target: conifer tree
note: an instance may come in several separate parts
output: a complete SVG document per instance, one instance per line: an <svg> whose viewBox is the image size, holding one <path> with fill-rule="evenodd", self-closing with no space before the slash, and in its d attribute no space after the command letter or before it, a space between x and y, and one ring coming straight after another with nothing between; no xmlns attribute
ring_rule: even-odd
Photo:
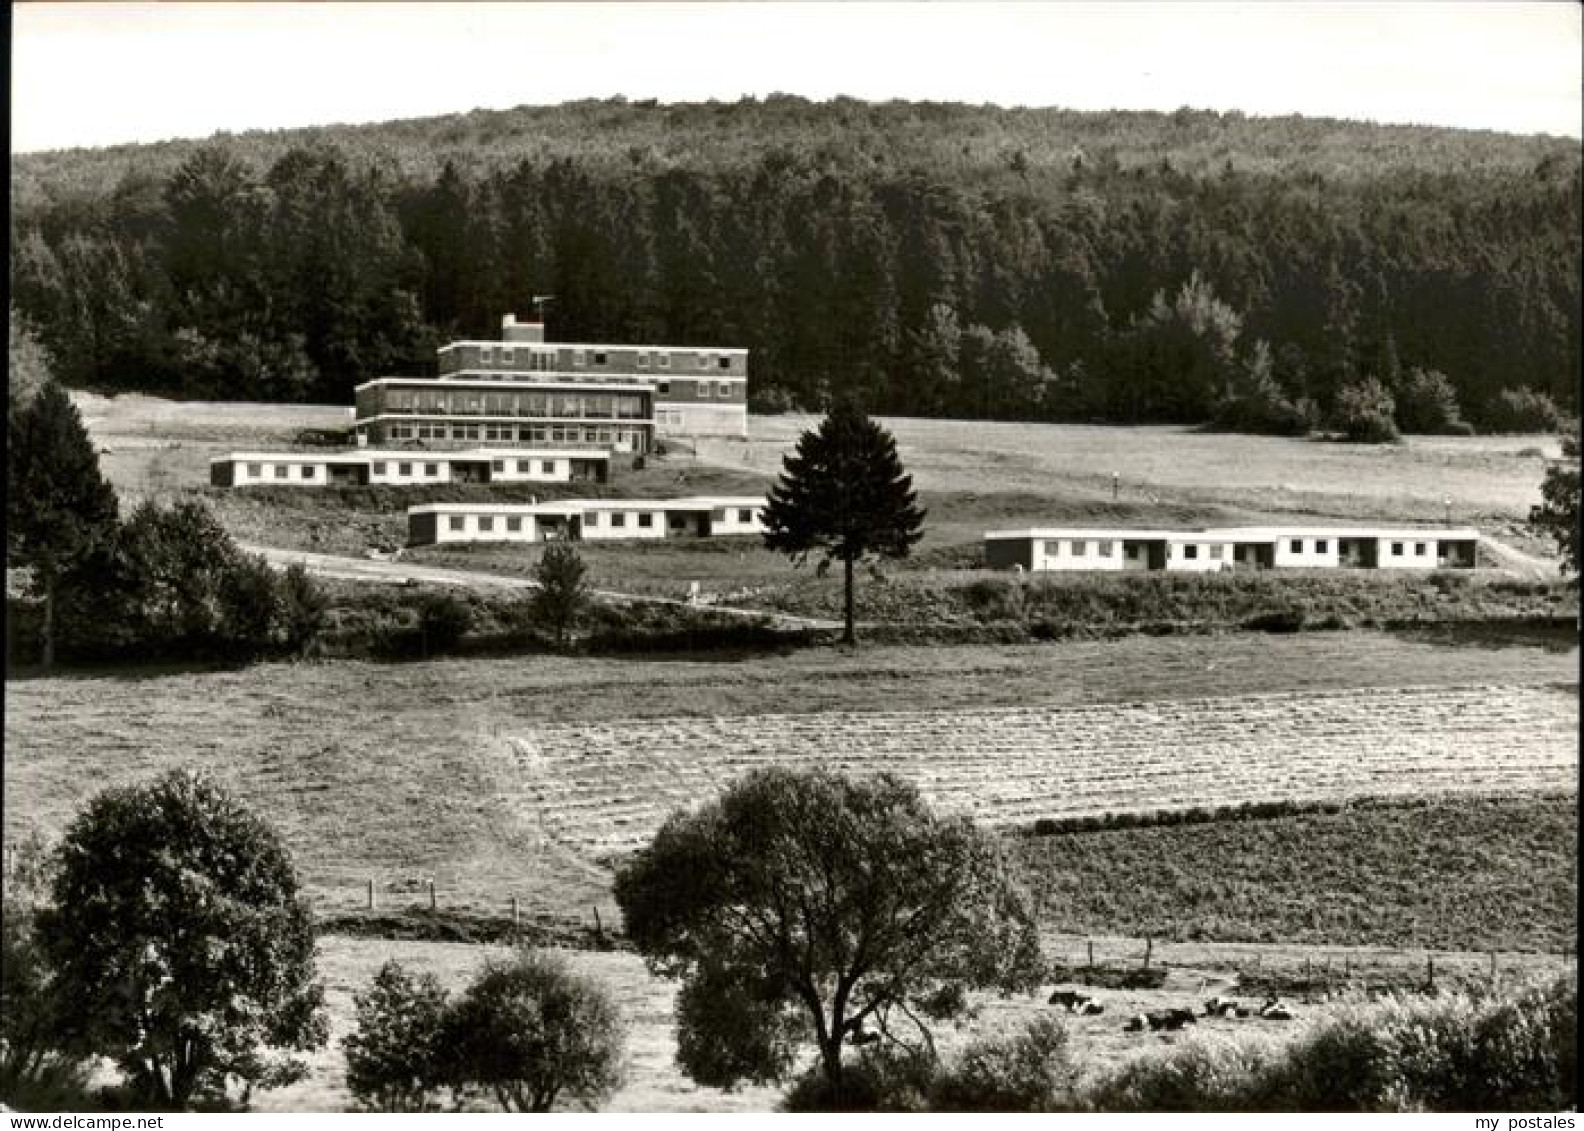
<svg viewBox="0 0 1584 1131"><path fill-rule="evenodd" d="M7 564L25 565L32 569L34 588L42 596L41 661L46 668L53 664L55 653L55 613L63 585L71 584L74 573L96 552L107 546L116 534L118 518L116 495L99 470L97 455L76 409L63 387L48 381L21 411L8 415Z"/></svg>
<svg viewBox="0 0 1584 1131"><path fill-rule="evenodd" d="M844 643L854 644L854 564L869 555L898 559L906 557L921 537L925 514L897 455L893 436L850 403L835 405L817 430L803 433L794 453L785 457L782 476L769 494L764 514L764 544L802 564L811 552L821 553L823 566L836 559L844 566Z"/></svg>

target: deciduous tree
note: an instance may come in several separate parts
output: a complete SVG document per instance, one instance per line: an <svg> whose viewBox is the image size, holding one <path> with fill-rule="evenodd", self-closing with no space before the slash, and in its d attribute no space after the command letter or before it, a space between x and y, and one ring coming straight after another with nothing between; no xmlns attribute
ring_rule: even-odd
<svg viewBox="0 0 1584 1131"><path fill-rule="evenodd" d="M285 843L271 827L201 774L175 770L150 783L110 789L95 797L68 828L61 843L52 906L40 914L39 934L60 989L74 1004L74 1047L115 1060L137 1100L159 1110L222 1105L234 1100L228 1085L241 1084L244 1104L254 1088L280 1087L302 1077L307 1067L290 1054L321 1047L327 1038L321 987L315 980L313 924Z"/></svg>
<svg viewBox="0 0 1584 1131"><path fill-rule="evenodd" d="M854 564L871 554L893 559L906 557L921 537L925 510L917 505L917 497L897 455L893 436L848 402L833 407L818 429L801 435L794 453L785 457L782 475L769 493L763 518L765 546L788 555L800 565L810 553L820 552L823 562L840 561L844 569L844 643L854 644Z"/></svg>
<svg viewBox="0 0 1584 1131"><path fill-rule="evenodd" d="M934 1048L928 1022L964 1015L969 988L1027 986L1040 977L1038 940L1030 902L998 842L966 819L933 814L915 787L891 775L855 780L823 770L799 771L777 768L754 772L699 809L673 814L648 845L618 872L615 889L629 936L657 975L679 978L680 1063L689 1076L718 1086L786 1078L797 1044L813 1041L832 1097L842 1096L843 1048L869 1026L890 1044Z"/></svg>

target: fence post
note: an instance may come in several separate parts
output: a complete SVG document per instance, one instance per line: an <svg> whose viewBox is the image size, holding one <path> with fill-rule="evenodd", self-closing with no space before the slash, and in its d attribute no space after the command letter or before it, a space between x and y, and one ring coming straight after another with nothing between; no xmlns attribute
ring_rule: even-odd
<svg viewBox="0 0 1584 1131"><path fill-rule="evenodd" d="M1433 955L1427 955L1427 988L1433 989L1435 982L1435 975L1434 960Z"/></svg>
<svg viewBox="0 0 1584 1131"><path fill-rule="evenodd" d="M1092 970L1095 964L1094 959L1094 945L1092 940L1087 940L1087 948L1088 968Z"/></svg>
<svg viewBox="0 0 1584 1131"><path fill-rule="evenodd" d="M1149 968L1152 954L1152 938L1146 937L1146 948L1144 956L1143 966L1146 970Z"/></svg>
<svg viewBox="0 0 1584 1131"><path fill-rule="evenodd" d="M436 910L437 906L435 881L431 878L428 882L429 905L431 911Z"/></svg>
<svg viewBox="0 0 1584 1131"><path fill-rule="evenodd" d="M1497 979L1497 957L1494 948L1490 953L1490 977L1493 982Z"/></svg>
<svg viewBox="0 0 1584 1131"><path fill-rule="evenodd" d="M510 902L513 928L516 929L520 927L519 907L519 902L517 896L512 896Z"/></svg>
<svg viewBox="0 0 1584 1131"><path fill-rule="evenodd" d="M597 905L592 907L595 922L596 934L599 938L603 938L603 928Z"/></svg>
<svg viewBox="0 0 1584 1131"><path fill-rule="evenodd" d="M374 880L371 878L366 881L366 904L368 909L372 910L375 906L375 887Z"/></svg>

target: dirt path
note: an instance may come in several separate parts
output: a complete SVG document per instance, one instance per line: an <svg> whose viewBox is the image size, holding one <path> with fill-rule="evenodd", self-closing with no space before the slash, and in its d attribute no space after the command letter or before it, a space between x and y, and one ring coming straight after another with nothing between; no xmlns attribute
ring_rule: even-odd
<svg viewBox="0 0 1584 1131"><path fill-rule="evenodd" d="M533 580L503 574L428 566L396 560L364 559L241 543L240 549L261 556L272 566L280 570L298 563L315 576L373 583L402 584L430 583L474 589L498 589L531 590L539 587ZM769 611L708 604L694 604L682 599L594 589L593 595L601 600L617 604L653 604L706 609L728 616L768 620L774 627L788 629L833 629L841 627L840 622Z"/></svg>

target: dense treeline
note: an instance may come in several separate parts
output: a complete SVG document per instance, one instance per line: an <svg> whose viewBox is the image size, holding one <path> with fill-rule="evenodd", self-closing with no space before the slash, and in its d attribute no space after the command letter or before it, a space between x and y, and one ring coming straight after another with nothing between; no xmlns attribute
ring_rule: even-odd
<svg viewBox="0 0 1584 1131"><path fill-rule="evenodd" d="M14 159L13 292L67 383L202 397L347 402L353 384L379 374L430 372L434 346L456 336L493 336L501 312L528 313L532 294L553 294L549 332L557 339L749 346L755 407L816 406L832 391L854 390L871 412L1027 419L1216 422L1226 427L1295 432L1322 422L1370 439L1390 428L1444 431L1550 425L1551 402L1576 412L1580 346L1580 157L1572 143L1480 133L1189 112L1101 114L773 97L767 101L668 107L608 102Z"/></svg>

